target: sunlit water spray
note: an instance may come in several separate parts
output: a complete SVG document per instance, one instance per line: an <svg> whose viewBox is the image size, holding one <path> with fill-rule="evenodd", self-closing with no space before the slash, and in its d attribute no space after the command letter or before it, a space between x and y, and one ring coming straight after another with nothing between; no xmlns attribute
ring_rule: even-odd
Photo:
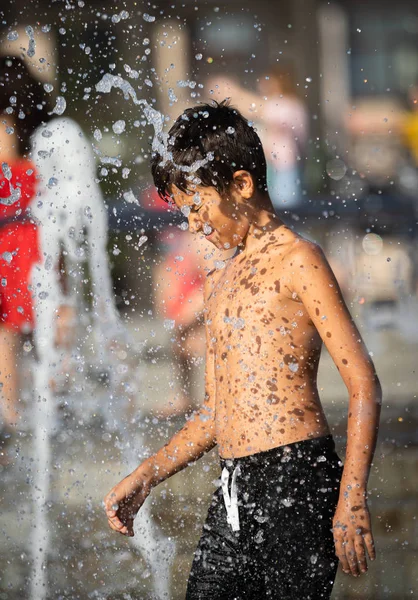
<svg viewBox="0 0 418 600"><path fill-rule="evenodd" d="M154 108L145 99L138 99L135 91L131 84L121 77L107 73L103 77L96 85L96 91L103 93L110 93L113 88L120 89L124 94L125 99L131 99L136 105L141 106L144 115L149 125L153 126L154 130L154 134L152 142L152 151L160 155L162 164L171 160L174 164L172 154L169 150L168 139L168 135L163 129L165 120L164 115ZM210 161L214 159L213 153L209 152L207 156L194 162L192 165L176 165L179 170L192 174Z"/></svg>

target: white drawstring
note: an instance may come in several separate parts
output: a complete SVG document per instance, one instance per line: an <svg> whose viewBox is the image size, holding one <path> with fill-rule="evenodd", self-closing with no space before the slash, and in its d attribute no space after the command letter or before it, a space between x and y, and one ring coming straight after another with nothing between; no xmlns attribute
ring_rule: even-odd
<svg viewBox="0 0 418 600"><path fill-rule="evenodd" d="M224 467L221 477L223 496L227 514L227 520L233 531L240 531L237 491L236 479L239 472L239 465L237 465L232 474L231 491L231 495L229 494L228 485L230 473L226 467Z"/></svg>

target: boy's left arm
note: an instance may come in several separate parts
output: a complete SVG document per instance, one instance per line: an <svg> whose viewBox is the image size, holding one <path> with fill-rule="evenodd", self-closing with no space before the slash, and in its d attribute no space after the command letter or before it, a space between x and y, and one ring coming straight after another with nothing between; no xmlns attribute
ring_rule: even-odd
<svg viewBox="0 0 418 600"><path fill-rule="evenodd" d="M356 576L367 570L366 549L371 559L376 558L367 502L367 483L376 443L379 421L381 401L381 387L372 362L363 342L344 301L339 286L325 257L319 247L309 242L301 241L292 253L291 278L292 291L296 292L306 309L334 361L349 392L349 406L346 455L339 500L334 519L333 528L336 552L345 573L351 573Z"/></svg>

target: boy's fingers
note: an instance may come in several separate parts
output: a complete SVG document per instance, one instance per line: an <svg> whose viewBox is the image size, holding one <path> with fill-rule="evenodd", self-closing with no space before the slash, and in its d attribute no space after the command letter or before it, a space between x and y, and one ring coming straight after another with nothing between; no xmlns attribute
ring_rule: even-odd
<svg viewBox="0 0 418 600"><path fill-rule="evenodd" d="M373 537L371 533L367 533L362 537L364 538L364 542L366 546L368 554L371 560L375 560L376 556L376 554Z"/></svg>
<svg viewBox="0 0 418 600"><path fill-rule="evenodd" d="M105 498L103 501L104 507L106 511L111 510L117 510L117 503L116 503L114 495L112 495L112 497L109 495L105 497Z"/></svg>
<svg viewBox="0 0 418 600"><path fill-rule="evenodd" d="M108 520L108 524L110 528L114 531L119 532L120 530L112 521Z"/></svg>
<svg viewBox="0 0 418 600"><path fill-rule="evenodd" d="M345 548L344 548L342 540L335 540L336 555L341 563L344 573L349 573L350 569L348 561L345 552Z"/></svg>
<svg viewBox="0 0 418 600"><path fill-rule="evenodd" d="M361 572L365 573L367 570L367 564L364 543L362 536L356 536L354 542L354 546L357 557L359 567Z"/></svg>
<svg viewBox="0 0 418 600"><path fill-rule="evenodd" d="M359 567L355 550L353 541L349 540L346 544L345 549L346 556L348 561L350 570L353 576L359 576Z"/></svg>
<svg viewBox="0 0 418 600"><path fill-rule="evenodd" d="M117 517L111 518L113 519L108 518L108 522L112 529L119 531L125 526Z"/></svg>

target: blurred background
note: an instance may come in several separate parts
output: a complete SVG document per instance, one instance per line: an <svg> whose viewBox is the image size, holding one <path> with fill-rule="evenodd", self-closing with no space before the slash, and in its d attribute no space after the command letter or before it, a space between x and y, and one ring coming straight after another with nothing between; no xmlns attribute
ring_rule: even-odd
<svg viewBox="0 0 418 600"><path fill-rule="evenodd" d="M4 408L0 530L0 599L112 599L183 598L190 564L218 472L216 451L154 491L132 542L108 532L100 503L107 490L179 427L203 396L202 284L206 271L222 259L201 241L192 238L180 217L157 197L149 172L151 145L160 124L167 128L186 106L227 96L257 128L266 150L270 188L275 207L288 224L323 247L377 367L384 391L381 429L369 490L378 555L367 576L356 580L338 575L333 599L404 599L418 594L417 538L418 424L417 396L418 336L418 7L413 1L381 2L298 0L143 2L4 0L0 9L0 55L20 57L48 97L52 119L32 147L32 158L39 171L66 147L47 183L34 194L45 248L53 238L60 281L62 299L53 310L38 302L34 324L13 339L18 370L14 391L19 421L10 428ZM325 349L320 368L319 390L341 455L344 451L348 396ZM50 391L36 381L43 364ZM4 252L0 257L0 279L10 261ZM78 225L68 225L75 210L81 215ZM159 121L143 107L155 108L163 117ZM0 252L2 227L10 226L10 215L0 222ZM98 85L108 73L114 86ZM48 329L54 341L46 356ZM131 91L148 104L133 102ZM74 149L82 139L85 155ZM105 215L99 227L94 219L98 213ZM62 124L58 138L50 132ZM132 86L121 90L121 78ZM107 265L98 275L96 264ZM3 165L3 178L12 182ZM59 232L51 223L64 223ZM78 242L71 252L69 239ZM73 164L74 155L86 157ZM88 175L81 169L91 163ZM68 191L72 180L79 186Z"/></svg>

